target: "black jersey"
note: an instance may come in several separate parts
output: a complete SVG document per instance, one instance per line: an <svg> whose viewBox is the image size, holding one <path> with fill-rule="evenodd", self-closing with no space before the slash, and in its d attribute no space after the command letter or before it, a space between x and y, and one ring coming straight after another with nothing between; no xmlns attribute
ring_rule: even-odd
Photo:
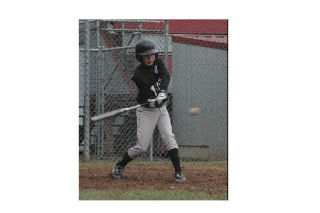
<svg viewBox="0 0 320 213"><path fill-rule="evenodd" d="M160 58L156 58L154 63L151 67L146 66L141 63L135 70L134 75L132 78L133 82L134 81L138 88L138 92L137 99L136 99L139 104L146 103L148 99L151 99L156 98L157 95L160 90L164 90L167 91L170 79L170 76L167 69L164 64L164 63Z"/></svg>

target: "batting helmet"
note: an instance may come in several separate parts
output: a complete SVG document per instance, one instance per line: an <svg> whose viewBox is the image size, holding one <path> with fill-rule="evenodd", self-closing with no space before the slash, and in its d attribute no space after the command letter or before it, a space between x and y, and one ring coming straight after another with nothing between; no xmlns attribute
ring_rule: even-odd
<svg viewBox="0 0 320 213"><path fill-rule="evenodd" d="M142 58L142 56L154 54L157 54L159 52L156 48L156 43L151 40L147 39L143 39L137 43L135 47L136 58L141 62Z"/></svg>

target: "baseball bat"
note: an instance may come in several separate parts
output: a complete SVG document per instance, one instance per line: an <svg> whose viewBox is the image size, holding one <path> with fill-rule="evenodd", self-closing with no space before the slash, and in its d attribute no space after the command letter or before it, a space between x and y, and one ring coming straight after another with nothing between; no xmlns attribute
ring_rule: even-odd
<svg viewBox="0 0 320 213"><path fill-rule="evenodd" d="M94 122L95 122L111 117L121 114L125 112L133 110L142 106L144 106L151 103L155 101L155 99L150 102L145 103L143 104L139 104L134 106L123 108L118 109L111 111L98 115L91 117L91 121Z"/></svg>

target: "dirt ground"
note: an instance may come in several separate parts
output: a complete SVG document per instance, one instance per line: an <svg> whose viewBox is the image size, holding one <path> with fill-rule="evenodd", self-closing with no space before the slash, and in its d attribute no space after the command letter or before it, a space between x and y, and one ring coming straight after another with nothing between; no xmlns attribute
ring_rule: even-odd
<svg viewBox="0 0 320 213"><path fill-rule="evenodd" d="M113 165L111 164L80 164L79 173L79 190L81 191L86 189L105 190L123 190L146 189L151 188L168 191L173 190L180 190L204 192L214 196L223 197L227 197L228 186L227 167L227 163L219 164L202 164L182 163L182 169L185 174L187 180L183 183L175 183L173 175L174 170L171 164L167 163L152 163L148 164L128 164L124 173L124 179L116 180L111 179L110 175Z"/></svg>

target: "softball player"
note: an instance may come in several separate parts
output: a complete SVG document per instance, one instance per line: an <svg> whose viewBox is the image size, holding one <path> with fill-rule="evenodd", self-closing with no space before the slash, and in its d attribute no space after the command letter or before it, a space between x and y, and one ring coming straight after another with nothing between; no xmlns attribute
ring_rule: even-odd
<svg viewBox="0 0 320 213"><path fill-rule="evenodd" d="M165 103L167 100L167 89L170 80L170 76L162 60L158 56L158 51L155 44L152 40L143 39L135 46L136 57L140 64L135 70L132 80L136 83L138 89L137 102L141 104L149 102L149 106L141 107L136 110L137 122L137 144L128 150L121 161L117 162L110 175L114 179L118 179L122 178L122 174L126 165L131 161L144 153L148 147L156 126L157 126L163 141L167 149L167 153L172 163L175 170L174 178L176 182L184 182L185 178L184 174L181 170L178 152L178 145L172 132L172 128L169 115Z"/></svg>

